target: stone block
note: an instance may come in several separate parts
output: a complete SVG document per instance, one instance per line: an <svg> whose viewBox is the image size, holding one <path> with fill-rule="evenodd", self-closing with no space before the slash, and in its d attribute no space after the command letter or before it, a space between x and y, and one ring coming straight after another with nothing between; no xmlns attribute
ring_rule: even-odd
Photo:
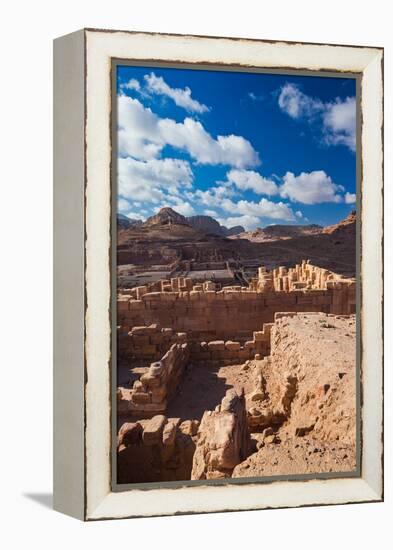
<svg viewBox="0 0 393 550"><path fill-rule="evenodd" d="M199 426L199 421L197 420L185 420L187 421L183 421L180 425L179 428L182 433L186 435L194 436L197 434Z"/></svg>
<svg viewBox="0 0 393 550"><path fill-rule="evenodd" d="M147 286L139 286L141 287L136 287L135 291L137 300L141 300L142 296L146 294L148 291L148 290Z"/></svg>
<svg viewBox="0 0 393 550"><path fill-rule="evenodd" d="M150 344L150 340L148 335L142 334L136 333L138 334L133 334L131 333L132 342L135 347L142 347Z"/></svg>
<svg viewBox="0 0 393 550"><path fill-rule="evenodd" d="M165 412L167 404L167 401L160 403L154 403L138 404L131 402L129 407L128 414L137 415L141 413L144 415L154 415L160 414Z"/></svg>
<svg viewBox="0 0 393 550"><path fill-rule="evenodd" d="M137 391L132 393L132 402L138 404L143 404L150 403L151 401L151 397L150 393L146 392Z"/></svg>
<svg viewBox="0 0 393 550"><path fill-rule="evenodd" d="M161 443L163 430L166 422L166 417L163 415L156 415L147 422L144 429L142 438L145 445L155 445Z"/></svg>
<svg viewBox="0 0 393 550"><path fill-rule="evenodd" d="M166 446L170 446L174 444L175 442L177 430L178 426L180 422L180 418L170 418L172 419L168 419L168 421L165 425L163 429L162 440L163 445Z"/></svg>
<svg viewBox="0 0 393 550"><path fill-rule="evenodd" d="M165 399L167 395L167 389L163 386L159 386L161 387L156 387L151 389L151 402L154 403L162 403Z"/></svg>
<svg viewBox="0 0 393 550"><path fill-rule="evenodd" d="M246 341L244 345L244 349L249 350L254 350L255 348L255 342L252 340L248 340L250 341Z"/></svg>
<svg viewBox="0 0 393 550"><path fill-rule="evenodd" d="M225 350L225 342L222 340L216 340L208 343L208 349L211 351L215 350L219 350L221 351Z"/></svg>
<svg viewBox="0 0 393 550"><path fill-rule="evenodd" d="M117 300L117 309L118 313L127 312L128 312L129 308L129 297L119 297Z"/></svg>
<svg viewBox="0 0 393 550"><path fill-rule="evenodd" d="M132 336L145 336L149 334L149 327L145 326L133 326L130 332L131 337Z"/></svg>
<svg viewBox="0 0 393 550"><path fill-rule="evenodd" d="M228 342L225 342L225 347L227 350L236 351L240 350L240 346L241 347L239 342L230 341L226 341Z"/></svg>
<svg viewBox="0 0 393 550"><path fill-rule="evenodd" d="M138 299L136 300L130 300L129 303L129 309L128 314L130 314L130 316L133 312L135 313L139 311L144 309L145 305L143 301Z"/></svg>
<svg viewBox="0 0 393 550"><path fill-rule="evenodd" d="M123 445L125 447L131 445L140 443L142 439L142 435L143 429L139 422L127 422L123 423L118 433L117 443L119 447Z"/></svg>
<svg viewBox="0 0 393 550"><path fill-rule="evenodd" d="M159 375L152 375L148 373L144 373L140 378L141 383L146 387L152 389L150 388L155 388L160 386L161 384L161 379Z"/></svg>
<svg viewBox="0 0 393 550"><path fill-rule="evenodd" d="M199 300L201 295L201 291L195 290L191 290L189 294L191 302L192 301Z"/></svg>

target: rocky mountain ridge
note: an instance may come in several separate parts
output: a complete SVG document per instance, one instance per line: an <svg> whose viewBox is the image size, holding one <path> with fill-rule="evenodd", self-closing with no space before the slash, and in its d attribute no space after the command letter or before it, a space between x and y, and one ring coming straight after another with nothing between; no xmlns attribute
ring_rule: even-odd
<svg viewBox="0 0 393 550"><path fill-rule="evenodd" d="M356 213L351 212L348 217L337 224L324 228L308 226L283 239L282 232L277 236L277 225L268 227L269 238L260 240L247 238L226 237L196 229L190 225L185 217L171 209L165 209L145 222L118 230L118 265L128 264L143 265L147 267L155 265L169 265L177 261L191 260L197 262L224 261L242 262L251 260L260 264L272 267L280 265L293 265L307 258L313 263L346 276L354 276L356 269ZM287 232L292 228L301 226L278 226Z"/></svg>

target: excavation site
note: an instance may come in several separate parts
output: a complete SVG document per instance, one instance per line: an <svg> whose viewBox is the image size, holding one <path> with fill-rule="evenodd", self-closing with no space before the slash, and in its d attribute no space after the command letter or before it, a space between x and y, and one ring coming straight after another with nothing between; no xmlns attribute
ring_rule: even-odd
<svg viewBox="0 0 393 550"><path fill-rule="evenodd" d="M122 285L117 291L117 480L119 484L198 480L347 472L355 471L356 465L356 284L353 278L303 260L296 264L269 269L260 266L244 285L216 280L195 281L192 277L161 278L132 288Z"/></svg>

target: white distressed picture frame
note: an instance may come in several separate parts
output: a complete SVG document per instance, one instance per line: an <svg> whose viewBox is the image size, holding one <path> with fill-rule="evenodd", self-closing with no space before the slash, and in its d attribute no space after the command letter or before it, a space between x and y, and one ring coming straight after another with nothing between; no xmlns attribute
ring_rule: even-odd
<svg viewBox="0 0 393 550"><path fill-rule="evenodd" d="M379 48L276 42L267 41L94 30L85 29L55 40L54 89L55 278L54 439L54 508L83 520L148 516L378 501L383 500L383 262L382 251L383 229L383 50ZM177 488L131 489L119 492L111 491L111 319L111 67L112 59L197 64L210 64L271 69L361 73L361 282L362 342L361 365L361 477L261 483L186 486Z"/></svg>

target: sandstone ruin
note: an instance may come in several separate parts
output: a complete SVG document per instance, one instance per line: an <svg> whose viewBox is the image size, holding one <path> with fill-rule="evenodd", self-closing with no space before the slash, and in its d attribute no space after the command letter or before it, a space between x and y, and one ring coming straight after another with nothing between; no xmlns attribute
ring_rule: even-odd
<svg viewBox="0 0 393 550"><path fill-rule="evenodd" d="M195 285L190 277L165 279L131 289L120 289L118 297L118 388L117 393L118 427L118 483L125 483L239 477L347 471L354 470L356 465L355 408L355 316L356 288L355 279L347 278L304 261L291 268L279 267L269 271L262 266L247 286L221 286L209 281Z"/></svg>

